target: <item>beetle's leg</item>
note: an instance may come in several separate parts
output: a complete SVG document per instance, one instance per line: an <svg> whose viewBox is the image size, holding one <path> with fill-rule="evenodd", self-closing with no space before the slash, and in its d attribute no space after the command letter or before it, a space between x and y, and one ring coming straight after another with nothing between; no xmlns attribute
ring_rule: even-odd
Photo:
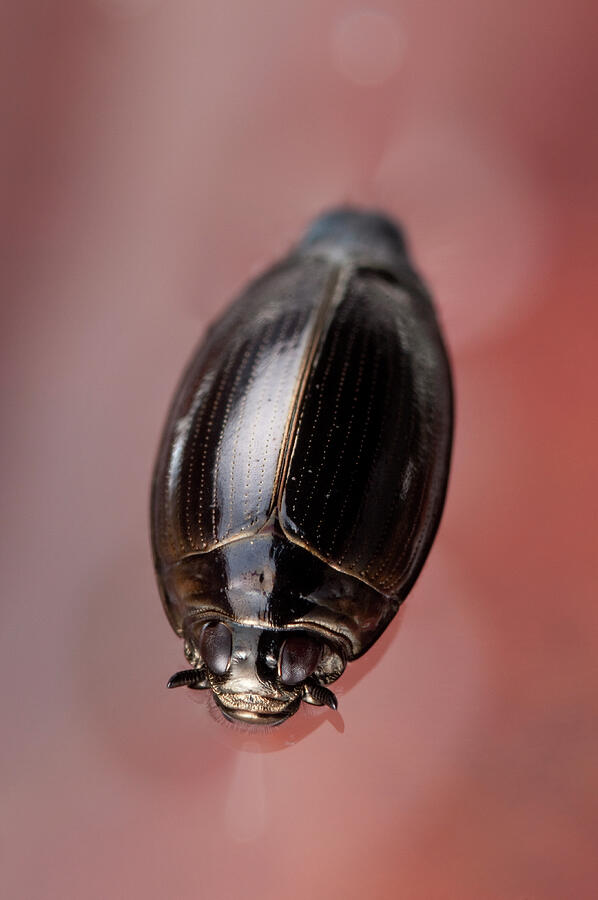
<svg viewBox="0 0 598 900"><path fill-rule="evenodd" d="M307 702L320 706L325 705L336 712L338 706L337 699L333 692L318 682L314 675L305 682L303 689L303 699Z"/></svg>
<svg viewBox="0 0 598 900"><path fill-rule="evenodd" d="M174 674L169 680L167 684L167 688L173 688L181 686L186 686L192 689L199 690L205 689L210 686L207 677L206 669L202 667L198 669L189 669L180 671Z"/></svg>

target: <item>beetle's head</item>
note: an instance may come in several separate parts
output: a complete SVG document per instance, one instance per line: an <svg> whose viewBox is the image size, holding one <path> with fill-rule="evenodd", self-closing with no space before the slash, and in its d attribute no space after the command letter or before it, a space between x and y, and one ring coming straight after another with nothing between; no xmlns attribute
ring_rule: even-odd
<svg viewBox="0 0 598 900"><path fill-rule="evenodd" d="M342 647L314 628L297 628L277 630L216 619L190 623L185 629L185 653L193 668L176 674L169 681L168 687L184 685L196 689L211 689L218 706L227 719L248 724L277 725L296 712L302 700L317 705L327 705L336 710L336 697L325 685L339 677L346 664L346 657Z"/></svg>

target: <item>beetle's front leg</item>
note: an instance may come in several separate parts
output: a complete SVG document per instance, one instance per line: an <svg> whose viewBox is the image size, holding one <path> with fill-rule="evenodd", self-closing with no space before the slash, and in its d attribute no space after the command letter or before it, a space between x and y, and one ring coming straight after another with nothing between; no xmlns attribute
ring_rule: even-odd
<svg viewBox="0 0 598 900"><path fill-rule="evenodd" d="M319 706L326 705L336 712L338 705L337 698L333 692L319 683L315 676L308 678L303 687L303 700L311 704Z"/></svg>
<svg viewBox="0 0 598 900"><path fill-rule="evenodd" d="M180 671L174 674L169 680L167 684L167 688L173 688L181 686L186 686L192 689L199 690L206 689L210 687L205 666L198 669L189 669Z"/></svg>

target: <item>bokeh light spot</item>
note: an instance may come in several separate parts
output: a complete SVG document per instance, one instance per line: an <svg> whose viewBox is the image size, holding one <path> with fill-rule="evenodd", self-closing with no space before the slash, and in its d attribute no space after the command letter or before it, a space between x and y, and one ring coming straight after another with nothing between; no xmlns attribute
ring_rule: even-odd
<svg viewBox="0 0 598 900"><path fill-rule="evenodd" d="M528 314L534 303L533 287L546 265L546 222L549 218L544 203L527 171L506 147L501 147L481 134L443 122L414 124L402 132L391 143L380 165L375 184L377 201L402 222L415 252L416 263L425 275L439 306L452 346L473 342L519 324Z"/></svg>
<svg viewBox="0 0 598 900"><path fill-rule="evenodd" d="M344 16L337 25L332 36L332 51L334 63L340 72L349 80L360 85L379 85L391 77L398 68L403 54L404 42L403 36L394 18L384 13L371 11L358 11Z"/></svg>
<svg viewBox="0 0 598 900"><path fill-rule="evenodd" d="M134 19L148 13L160 4L162 0L92 0L92 3L103 13L110 18L121 20Z"/></svg>

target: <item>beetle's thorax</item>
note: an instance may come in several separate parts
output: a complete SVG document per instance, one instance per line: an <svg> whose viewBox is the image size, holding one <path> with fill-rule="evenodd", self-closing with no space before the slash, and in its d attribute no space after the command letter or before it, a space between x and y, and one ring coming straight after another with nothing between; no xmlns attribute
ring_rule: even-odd
<svg viewBox="0 0 598 900"><path fill-rule="evenodd" d="M268 627L287 624L277 616L273 599L276 595L277 582L277 573L275 557L280 541L270 527L269 528L252 537L231 542L222 549L222 555L226 568L226 598L231 614L235 621L252 625Z"/></svg>
<svg viewBox="0 0 598 900"><path fill-rule="evenodd" d="M325 581L329 566L287 541L274 521L260 533L232 542L214 551L185 560L171 572L169 596L175 599L170 614L180 623L187 659L196 670L205 672L205 679L219 707L227 718L251 724L277 724L294 713L302 701L321 703L306 680L321 686L339 678L352 651L350 638L326 625L326 616L320 614L316 594ZM212 628L218 647L206 637L206 628ZM303 678L301 665L308 663Z"/></svg>
<svg viewBox="0 0 598 900"><path fill-rule="evenodd" d="M396 610L397 604L387 597L382 604L379 593L351 576L339 571L287 538L274 520L258 534L242 537L215 550L186 557L162 572L166 608L174 629L182 636L187 622L217 618L252 627L277 630L308 627L320 631L324 638L339 643L346 659L353 659L365 651L383 629Z"/></svg>
<svg viewBox="0 0 598 900"><path fill-rule="evenodd" d="M213 551L188 557L171 568L167 581L170 618L185 640L186 656L193 667L206 675L200 686L210 687L218 705L227 718L255 724L276 724L295 713L302 699L320 705L336 701L325 686L340 677L348 660L363 651L363 635L375 635L383 624L379 595L363 583L339 571L288 539L282 532L275 517L260 532L232 541Z"/></svg>

